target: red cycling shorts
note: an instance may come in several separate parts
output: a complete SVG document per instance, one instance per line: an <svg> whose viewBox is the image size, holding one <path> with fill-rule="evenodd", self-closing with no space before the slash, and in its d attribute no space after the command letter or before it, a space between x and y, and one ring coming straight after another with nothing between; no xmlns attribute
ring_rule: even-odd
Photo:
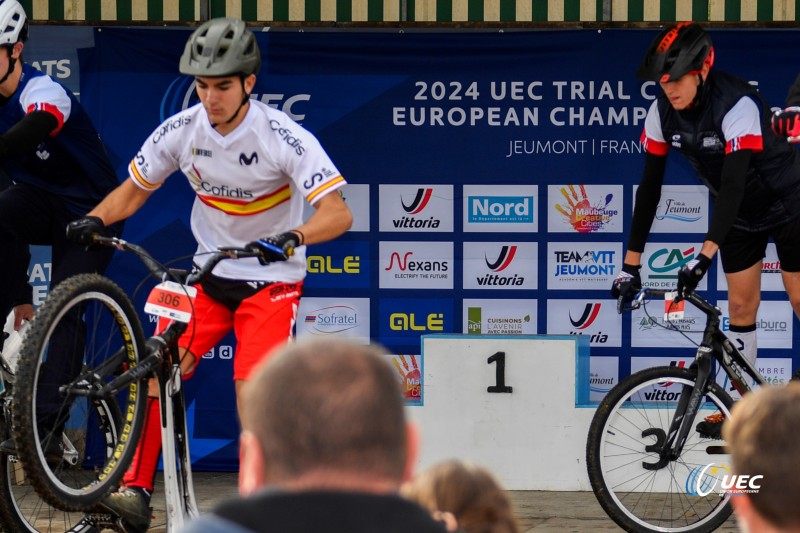
<svg viewBox="0 0 800 533"><path fill-rule="evenodd" d="M249 297L242 300L235 311L209 296L199 284L195 286L198 290L194 305L195 311L186 331L179 340L178 345L195 354L197 364L203 356L214 347L233 329L236 339L236 347L234 355L234 380L247 380L258 364L265 360L274 349L282 346L292 338L302 289L302 283L275 283L267 286Z"/></svg>

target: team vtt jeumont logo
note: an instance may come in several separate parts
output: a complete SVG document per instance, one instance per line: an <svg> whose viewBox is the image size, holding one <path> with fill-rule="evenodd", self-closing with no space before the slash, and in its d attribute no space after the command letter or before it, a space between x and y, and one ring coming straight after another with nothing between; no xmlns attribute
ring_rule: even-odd
<svg viewBox="0 0 800 533"><path fill-rule="evenodd" d="M734 495L758 493L763 479L763 475L740 475L732 474L730 467L723 464L718 466L713 463L700 465L691 470L686 482L686 491L688 495L704 497L713 493Z"/></svg>

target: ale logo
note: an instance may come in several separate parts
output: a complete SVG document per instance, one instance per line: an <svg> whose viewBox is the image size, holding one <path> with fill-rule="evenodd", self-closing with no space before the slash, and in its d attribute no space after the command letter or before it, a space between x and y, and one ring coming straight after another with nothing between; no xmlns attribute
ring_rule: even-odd
<svg viewBox="0 0 800 533"><path fill-rule="evenodd" d="M395 331L444 331L444 315L441 313L429 313L426 318L420 321L414 313L392 313L389 318L390 328Z"/></svg>

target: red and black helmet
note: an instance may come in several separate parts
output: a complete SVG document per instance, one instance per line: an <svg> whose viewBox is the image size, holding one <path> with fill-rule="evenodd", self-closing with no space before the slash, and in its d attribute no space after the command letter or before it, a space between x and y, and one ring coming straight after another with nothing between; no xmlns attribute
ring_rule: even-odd
<svg viewBox="0 0 800 533"><path fill-rule="evenodd" d="M637 77L644 80L660 82L674 81L687 74L698 74L705 63L710 67L714 64L714 48L710 37L698 24L691 22L683 22L676 25L668 27L657 36L651 44L637 71Z"/></svg>

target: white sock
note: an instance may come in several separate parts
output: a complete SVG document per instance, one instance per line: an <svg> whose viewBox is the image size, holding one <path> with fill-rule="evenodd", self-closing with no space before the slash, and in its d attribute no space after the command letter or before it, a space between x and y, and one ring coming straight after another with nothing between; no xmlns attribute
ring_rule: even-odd
<svg viewBox="0 0 800 533"><path fill-rule="evenodd" d="M755 365L757 354L757 329L755 324L748 326L739 326L731 325L729 337L737 348L752 365Z"/></svg>

